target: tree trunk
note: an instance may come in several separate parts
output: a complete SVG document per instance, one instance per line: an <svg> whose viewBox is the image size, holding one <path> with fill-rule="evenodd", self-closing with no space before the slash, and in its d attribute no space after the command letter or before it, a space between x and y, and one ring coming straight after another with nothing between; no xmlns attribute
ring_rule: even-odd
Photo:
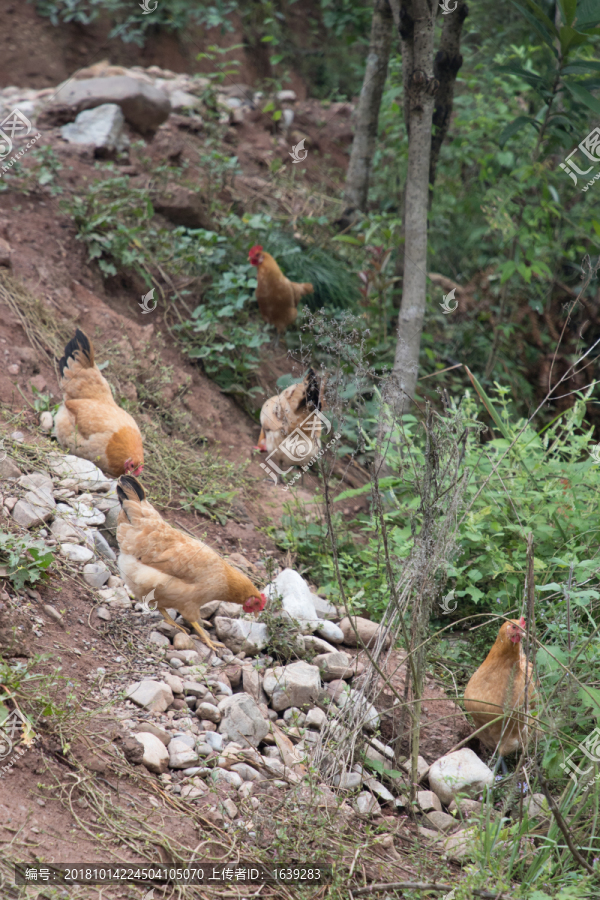
<svg viewBox="0 0 600 900"><path fill-rule="evenodd" d="M460 0L454 12L443 17L443 26L439 49L434 60L434 76L438 83L435 98L433 121L434 130L431 141L431 153L429 173L430 191L430 203L432 198L437 166L440 150L448 130L453 107L454 87L457 74L464 60L460 52L460 42L463 23L468 13L468 8L464 0Z"/></svg>
<svg viewBox="0 0 600 900"><path fill-rule="evenodd" d="M404 412L414 396L418 374L419 354L426 299L427 245L427 230L431 137L435 90L437 85L433 75L434 26L437 0L402 0L400 7L400 33L402 41L403 75L405 90L405 112L409 141L408 162L405 197L405 241L403 295L398 321L398 339L393 370L397 394L393 404L398 412Z"/></svg>
<svg viewBox="0 0 600 900"><path fill-rule="evenodd" d="M376 141L381 100L387 74L393 29L392 11L387 0L375 0L372 20L369 50L364 78L356 113L356 125L346 180L345 196L346 208L344 215L349 216L356 210L365 211L367 204L369 179Z"/></svg>

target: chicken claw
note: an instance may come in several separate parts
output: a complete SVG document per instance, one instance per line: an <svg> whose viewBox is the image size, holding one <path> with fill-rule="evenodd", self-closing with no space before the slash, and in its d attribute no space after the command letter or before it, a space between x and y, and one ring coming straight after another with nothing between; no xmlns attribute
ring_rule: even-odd
<svg viewBox="0 0 600 900"><path fill-rule="evenodd" d="M219 647L224 647L225 645L220 642L213 642L209 636L206 632L197 622L193 621L190 623L199 636L203 643L204 643L212 650L216 652Z"/></svg>

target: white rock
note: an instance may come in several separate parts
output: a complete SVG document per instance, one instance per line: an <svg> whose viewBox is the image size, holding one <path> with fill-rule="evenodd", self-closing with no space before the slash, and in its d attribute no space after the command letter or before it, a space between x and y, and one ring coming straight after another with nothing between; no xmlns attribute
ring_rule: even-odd
<svg viewBox="0 0 600 900"><path fill-rule="evenodd" d="M323 598L311 592L311 598L316 611L320 620L330 620L339 621L340 616L336 607Z"/></svg>
<svg viewBox="0 0 600 900"><path fill-rule="evenodd" d="M324 711L317 707L314 708L310 709L306 715L306 719L305 723L306 727L314 727L320 731L327 721L327 717Z"/></svg>
<svg viewBox="0 0 600 900"><path fill-rule="evenodd" d="M203 698L207 692L206 686L198 682L187 680L183 680L183 688L182 692L186 695L190 695L199 698Z"/></svg>
<svg viewBox="0 0 600 900"><path fill-rule="evenodd" d="M372 794L366 791L362 791L355 799L353 805L356 811L360 814L366 816L374 816L379 815L381 811L378 802Z"/></svg>
<svg viewBox="0 0 600 900"><path fill-rule="evenodd" d="M166 636L161 633L154 631L152 631L149 636L148 640L153 643L160 647L170 647L171 645L169 640Z"/></svg>
<svg viewBox="0 0 600 900"><path fill-rule="evenodd" d="M145 708L152 712L164 712L173 701L173 694L169 686L165 683L152 680L143 680L130 685L126 692L126 697L137 705Z"/></svg>
<svg viewBox="0 0 600 900"><path fill-rule="evenodd" d="M26 528L39 524L47 520L53 515L56 505L51 492L43 487L36 487L25 494L23 499L19 500L12 510L12 516L16 522Z"/></svg>
<svg viewBox="0 0 600 900"><path fill-rule="evenodd" d="M36 472L19 477L17 483L23 487L34 491L39 488L47 493L52 494L53 490L53 484L52 479L48 473L42 472Z"/></svg>
<svg viewBox="0 0 600 900"><path fill-rule="evenodd" d="M266 624L260 623L246 619L234 619L216 616L214 620L217 636L233 653L244 652L248 655L255 655L267 646L268 640L268 632Z"/></svg>
<svg viewBox="0 0 600 900"><path fill-rule="evenodd" d="M216 611L217 616L228 618L239 618L242 612L242 608L239 604L227 602L220 602Z"/></svg>
<svg viewBox="0 0 600 900"><path fill-rule="evenodd" d="M81 543L85 541L85 534L83 530L75 527L74 525L62 518L55 518L50 527L51 534L60 542Z"/></svg>
<svg viewBox="0 0 600 900"><path fill-rule="evenodd" d="M454 752L442 757L432 764L429 770L429 785L446 807L459 793L472 798L482 793L485 787L494 784L494 776L492 771L471 749L463 748Z"/></svg>
<svg viewBox="0 0 600 900"><path fill-rule="evenodd" d="M341 790L352 790L360 786L363 780L361 774L354 772L348 772L334 776L332 780L333 784Z"/></svg>
<svg viewBox="0 0 600 900"><path fill-rule="evenodd" d="M188 767L197 763L199 758L195 750L186 743L180 739L175 738L168 744L169 767L178 769Z"/></svg>
<svg viewBox="0 0 600 900"><path fill-rule="evenodd" d="M283 667L278 667L268 670L265 674L263 685L265 692L271 699L272 708L278 712L292 706L299 707L306 705L312 705L318 696L321 684L318 666L312 666L302 660Z"/></svg>
<svg viewBox="0 0 600 900"><path fill-rule="evenodd" d="M429 771L429 765L425 759L421 756L418 756L417 763L417 776L419 781L421 781ZM401 768L405 771L410 774L412 769L412 763L410 759L401 764ZM373 744L375 739L372 739Z"/></svg>
<svg viewBox="0 0 600 900"><path fill-rule="evenodd" d="M216 768L211 773L210 777L213 782L217 784L220 782L227 783L237 788L238 788L242 785L243 781L242 777L236 772L220 768Z"/></svg>
<svg viewBox="0 0 600 900"><path fill-rule="evenodd" d="M308 583L296 572L289 568L283 570L271 584L267 585L264 592L269 599L280 595L283 612L289 617L297 621L301 632L305 634L312 633L319 626L319 622Z"/></svg>
<svg viewBox="0 0 600 900"><path fill-rule="evenodd" d="M196 707L196 713L197 717L203 720L213 721L217 725L221 720L221 713L217 706L207 702L201 702Z"/></svg>
<svg viewBox="0 0 600 900"><path fill-rule="evenodd" d="M207 732L204 737L205 742L214 750L220 752L223 748L224 741L223 740L223 736L217 732Z"/></svg>
<svg viewBox="0 0 600 900"><path fill-rule="evenodd" d="M367 731L374 731L379 727L380 719L375 707L371 704L355 690L351 689L347 691L343 691L337 701L338 705L344 707L348 702L353 705L355 713L355 721L363 728Z"/></svg>
<svg viewBox="0 0 600 900"><path fill-rule="evenodd" d="M169 754L164 744L159 738L152 734L144 732L138 732L133 735L139 743L143 745L144 751L142 762L151 772L161 774L167 770L169 763Z"/></svg>
<svg viewBox="0 0 600 900"><path fill-rule="evenodd" d="M74 503L71 509L71 514L74 514L73 523L77 526L82 527L105 524L105 514L86 503L79 501Z"/></svg>
<svg viewBox="0 0 600 900"><path fill-rule="evenodd" d="M47 461L50 469L61 478L67 478L74 481L80 490L109 491L112 487L112 482L93 462L71 455L50 454Z"/></svg>
<svg viewBox="0 0 600 900"><path fill-rule="evenodd" d="M236 772L245 781L260 781L265 780L265 776L263 775L251 766L246 763L237 763L230 766L230 771Z"/></svg>
<svg viewBox="0 0 600 900"><path fill-rule="evenodd" d="M308 634L303 637L304 648L308 651L315 654L329 654L337 652L337 647L333 646L323 639L312 634Z"/></svg>
<svg viewBox="0 0 600 900"><path fill-rule="evenodd" d="M89 563L84 566L83 571L83 578L86 583L93 587L98 588L102 587L106 582L110 576L110 572L104 563L100 562L98 563Z"/></svg>
<svg viewBox="0 0 600 900"><path fill-rule="evenodd" d="M319 627L316 629L318 634L327 641L329 641L334 644L342 643L344 639L344 635L340 628L335 624L333 622L324 620L319 622Z"/></svg>
<svg viewBox="0 0 600 900"><path fill-rule="evenodd" d="M255 747L261 742L269 731L269 726L253 698L246 694L235 694L220 702L219 707L222 717L219 727L219 732L231 740L237 741L244 747L250 746Z"/></svg>
<svg viewBox="0 0 600 900"><path fill-rule="evenodd" d="M181 797L190 800L203 796L207 792L208 788L199 778L195 778L193 784L185 785L181 788Z"/></svg>
<svg viewBox="0 0 600 900"><path fill-rule="evenodd" d="M119 106L111 103L106 103L91 109L84 110L77 115L74 122L69 123L61 127L61 137L69 143L93 145L95 149L108 153L117 149L122 149L129 143L123 132L125 118Z"/></svg>
<svg viewBox="0 0 600 900"><path fill-rule="evenodd" d="M48 411L43 411L40 416L40 427L42 431L46 433L50 433L54 426L54 422L52 414Z"/></svg>
<svg viewBox="0 0 600 900"><path fill-rule="evenodd" d="M167 673L165 676L165 682L171 689L174 695L176 694L181 695L183 694L183 682L181 678L171 673ZM165 637L162 634L161 637Z"/></svg>
<svg viewBox="0 0 600 900"><path fill-rule="evenodd" d="M68 543L62 543L60 546L60 551L63 556L67 557L70 561L78 563L87 563L94 557L94 553L89 549L76 544Z"/></svg>
<svg viewBox="0 0 600 900"><path fill-rule="evenodd" d="M354 675L355 670L353 662L348 654L340 650L334 650L331 652L320 654L313 659L313 663L319 668L323 681L328 682L344 678L348 679Z"/></svg>

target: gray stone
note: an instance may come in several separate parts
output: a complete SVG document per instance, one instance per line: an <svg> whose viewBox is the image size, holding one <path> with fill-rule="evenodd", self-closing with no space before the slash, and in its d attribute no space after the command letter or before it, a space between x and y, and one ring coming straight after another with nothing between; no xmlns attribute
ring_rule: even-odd
<svg viewBox="0 0 600 900"><path fill-rule="evenodd" d="M344 636L344 643L348 646L353 647L362 646L370 648L374 647L377 640L382 631L379 624L363 618L356 616L351 621L349 617L343 618L339 625L340 629ZM383 640L383 647L388 647L391 639L388 633ZM352 624L353 623L358 633L358 639Z"/></svg>
<svg viewBox="0 0 600 900"><path fill-rule="evenodd" d="M369 817L379 815L381 812L378 802L372 794L366 791L362 791L355 799L353 805L355 809L360 815L369 816Z"/></svg>
<svg viewBox="0 0 600 900"><path fill-rule="evenodd" d="M486 764L481 761L473 751L467 748L462 748L439 759L430 766L428 775L430 787L434 791L445 806L460 794L471 797L481 794L486 786L491 786L494 782L494 776L492 771Z"/></svg>
<svg viewBox="0 0 600 900"><path fill-rule="evenodd" d="M47 112L51 114L58 109L68 107L73 113L107 104L117 104L121 109L126 120L138 131L143 134L155 131L167 118L171 110L170 101L164 93L148 83L125 75L93 78L66 82L57 89L53 97L53 103Z"/></svg>
<svg viewBox="0 0 600 900"><path fill-rule="evenodd" d="M59 508L66 513L66 518L77 526L84 528L96 525L101 525L105 523L105 515L87 503L80 501L74 501L70 507L60 503Z"/></svg>
<svg viewBox="0 0 600 900"><path fill-rule="evenodd" d="M443 850L448 859L459 862L468 859L473 859L477 851L477 845L479 841L479 826L474 826L452 835L444 840L443 846Z"/></svg>
<svg viewBox="0 0 600 900"><path fill-rule="evenodd" d="M163 712L170 706L173 701L173 694L169 686L165 683L152 680L142 680L129 686L126 692L126 697L137 705L143 707L152 712Z"/></svg>
<svg viewBox="0 0 600 900"><path fill-rule="evenodd" d="M148 640L153 643L160 647L171 647L170 642L168 638L164 635L156 631L152 631L149 636Z"/></svg>
<svg viewBox="0 0 600 900"><path fill-rule="evenodd" d="M233 653L244 652L248 655L255 655L267 646L268 640L268 634L267 625L246 619L233 619L218 616L214 619L217 636Z"/></svg>
<svg viewBox="0 0 600 900"><path fill-rule="evenodd" d="M179 738L173 738L168 745L169 767L171 768L182 769L188 767L197 763L199 758L193 747L188 746L188 744Z"/></svg>
<svg viewBox="0 0 600 900"><path fill-rule="evenodd" d="M333 784L341 790L354 790L362 784L362 778L361 774L354 772L348 772L334 776L332 780Z"/></svg>
<svg viewBox="0 0 600 900"><path fill-rule="evenodd" d="M203 698L207 694L207 690L206 686L198 682L187 680L183 680L183 693L186 695L190 695L199 698Z"/></svg>
<svg viewBox="0 0 600 900"><path fill-rule="evenodd" d="M217 724L221 721L221 713L217 706L206 702L202 702L197 705L196 710L196 714L199 719L211 721Z"/></svg>
<svg viewBox="0 0 600 900"><path fill-rule="evenodd" d="M218 609L220 605L220 601L216 600L205 604L199 609L199 618L208 619L213 616Z"/></svg>
<svg viewBox="0 0 600 900"><path fill-rule="evenodd" d="M138 733L148 733L153 735L161 741L166 748L172 739L172 736L162 729L153 723L147 722L137 726Z"/></svg>
<svg viewBox="0 0 600 900"><path fill-rule="evenodd" d="M425 818L428 824L429 825L436 830L446 833L454 831L459 827L459 823L452 816L440 811L434 810L426 814Z"/></svg>
<svg viewBox="0 0 600 900"><path fill-rule="evenodd" d="M303 636L304 647L308 652L322 655L325 654L334 653L337 651L337 647L333 646L323 639L312 634L308 634Z"/></svg>
<svg viewBox="0 0 600 900"><path fill-rule="evenodd" d="M163 742L153 734L148 732L137 732L134 736L137 741L143 746L144 750L142 762L151 772L161 774L166 771L169 765L169 754Z"/></svg>
<svg viewBox="0 0 600 900"><path fill-rule="evenodd" d="M354 662L347 653L339 650L318 655L313 660L314 665L318 666L322 678L324 682L329 682L341 679L350 679L355 673L355 669Z"/></svg>
<svg viewBox="0 0 600 900"><path fill-rule="evenodd" d="M539 791L524 799L523 804L523 808L527 813L530 818L542 816L549 817L550 815L550 811L548 802L544 794Z"/></svg>
<svg viewBox="0 0 600 900"><path fill-rule="evenodd" d="M215 751L220 752L223 748L224 741L223 740L223 736L217 732L207 732L204 739L209 746Z"/></svg>
<svg viewBox="0 0 600 900"><path fill-rule="evenodd" d="M250 695L258 703L267 703L267 697L262 687L262 678L253 666L242 666L242 684L244 692Z"/></svg>
<svg viewBox="0 0 600 900"><path fill-rule="evenodd" d="M40 487L36 487L25 494L24 498L19 500L12 510L12 516L16 522L25 528L29 528L48 520L53 515L56 505L53 497L50 491Z"/></svg>
<svg viewBox="0 0 600 900"><path fill-rule="evenodd" d="M93 587L99 588L103 586L110 576L110 571L103 562L86 564L83 569L83 578L86 583Z"/></svg>
<svg viewBox="0 0 600 900"><path fill-rule="evenodd" d="M60 542L79 543L85 542L86 535L84 531L62 518L55 518L50 527L51 534Z"/></svg>
<svg viewBox="0 0 600 900"><path fill-rule="evenodd" d="M21 474L20 470L14 462L8 456L3 458L3 450L0 454L0 482L19 478ZM0 443L0 451L2 449Z"/></svg>
<svg viewBox="0 0 600 900"><path fill-rule="evenodd" d="M171 689L174 695L183 695L184 692L183 687L183 681L180 677L170 673L165 674L165 682ZM162 634L161 637L165 637Z"/></svg>
<svg viewBox="0 0 600 900"><path fill-rule="evenodd" d="M230 819L235 819L239 814L237 808L235 804L231 798L228 798L221 803L222 807L225 811Z"/></svg>
<svg viewBox="0 0 600 900"><path fill-rule="evenodd" d="M350 690L342 692L337 702L343 708L348 702L354 706L355 722L367 731L374 731L379 727L380 719L375 707L371 704L355 690Z"/></svg>
<svg viewBox="0 0 600 900"><path fill-rule="evenodd" d="M238 763L231 765L230 770L236 772L245 781L260 781L265 780L265 776L246 763Z"/></svg>
<svg viewBox="0 0 600 900"><path fill-rule="evenodd" d="M228 618L239 618L242 612L242 608L239 604L226 602L220 602L216 615Z"/></svg>
<svg viewBox="0 0 600 900"><path fill-rule="evenodd" d="M64 125L61 129L61 137L69 143L93 145L97 155L107 155L117 150L124 149L128 142L123 130L125 119L120 107L116 104L106 103L91 109L82 110L77 116L74 122Z"/></svg>
<svg viewBox="0 0 600 900"><path fill-rule="evenodd" d="M216 785L220 782L232 785L236 788L238 788L242 785L243 781L242 777L236 772L218 767L211 772L210 778Z"/></svg>
<svg viewBox="0 0 600 900"><path fill-rule="evenodd" d="M321 687L319 671L318 667L311 665L302 660L283 667L278 667L268 670L265 674L263 685L265 692L271 699L272 708L277 711L282 711L291 706L300 707L307 705L312 706L318 697Z"/></svg>
<svg viewBox="0 0 600 900"><path fill-rule="evenodd" d="M451 813L458 812L459 817L465 819L469 819L474 816L478 816L481 812L483 805L480 801L474 800L467 798L460 798L457 800L452 800L448 806L448 811Z"/></svg>
<svg viewBox="0 0 600 900"><path fill-rule="evenodd" d="M245 747L251 746L256 747L264 738L269 731L269 724L263 717L256 703L248 694L235 694L220 702L219 707L222 717L219 727L219 732L231 740L239 742Z"/></svg>
<svg viewBox="0 0 600 900"><path fill-rule="evenodd" d="M80 491L89 490L103 492L112 489L112 481L91 461L72 455L49 454L47 461L49 468L62 479L68 479L74 482Z"/></svg>
<svg viewBox="0 0 600 900"><path fill-rule="evenodd" d="M417 804L422 811L427 812L434 810L441 812L442 808L440 800L434 792L430 790L431 791L417 791Z"/></svg>
<svg viewBox="0 0 600 900"><path fill-rule="evenodd" d="M117 557L105 538L97 529L91 529L95 547L98 554L104 556L105 558L115 561Z"/></svg>
<svg viewBox="0 0 600 900"><path fill-rule="evenodd" d="M325 599L311 592L311 598L316 612L320 620L338 621L340 617L337 608ZM324 622L320 621L319 626L321 628ZM331 638L325 635L327 640L331 640Z"/></svg>
<svg viewBox="0 0 600 900"><path fill-rule="evenodd" d="M96 617L104 621L110 622L112 617L109 611L103 607L98 607L96 610Z"/></svg>
<svg viewBox="0 0 600 900"><path fill-rule="evenodd" d="M300 728L306 723L306 715L297 708L295 707L290 707L284 711L283 719L287 726Z"/></svg>
<svg viewBox="0 0 600 900"><path fill-rule="evenodd" d="M319 626L316 630L319 635L326 640L334 644L344 643L344 635L340 628L337 625L330 621L320 621Z"/></svg>
<svg viewBox="0 0 600 900"><path fill-rule="evenodd" d="M94 554L93 551L87 548L76 544L68 543L60 543L60 551L63 556L67 557L70 561L78 563L86 563L93 559Z"/></svg>
<svg viewBox="0 0 600 900"><path fill-rule="evenodd" d="M307 728L314 728L321 730L327 721L327 717L324 711L317 707L310 709L306 715L305 724Z"/></svg>
<svg viewBox="0 0 600 900"><path fill-rule="evenodd" d="M35 490L39 487L47 493L52 493L53 489L53 484L52 479L48 473L40 472L34 472L34 473L23 475L18 479L18 484L27 489Z"/></svg>
<svg viewBox="0 0 600 900"><path fill-rule="evenodd" d="M417 776L419 781L422 781L429 771L429 765L425 759L421 756L418 756L417 763ZM411 767L412 765L411 760L408 760L401 764L401 768L409 774L411 773Z"/></svg>

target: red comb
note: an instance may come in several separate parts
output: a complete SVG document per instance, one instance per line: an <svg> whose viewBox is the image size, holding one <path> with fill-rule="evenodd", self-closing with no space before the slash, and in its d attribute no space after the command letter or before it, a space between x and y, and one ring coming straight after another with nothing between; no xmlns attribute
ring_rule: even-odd
<svg viewBox="0 0 600 900"><path fill-rule="evenodd" d="M249 256L255 255L263 252L263 247L260 245L255 245L249 249Z"/></svg>

